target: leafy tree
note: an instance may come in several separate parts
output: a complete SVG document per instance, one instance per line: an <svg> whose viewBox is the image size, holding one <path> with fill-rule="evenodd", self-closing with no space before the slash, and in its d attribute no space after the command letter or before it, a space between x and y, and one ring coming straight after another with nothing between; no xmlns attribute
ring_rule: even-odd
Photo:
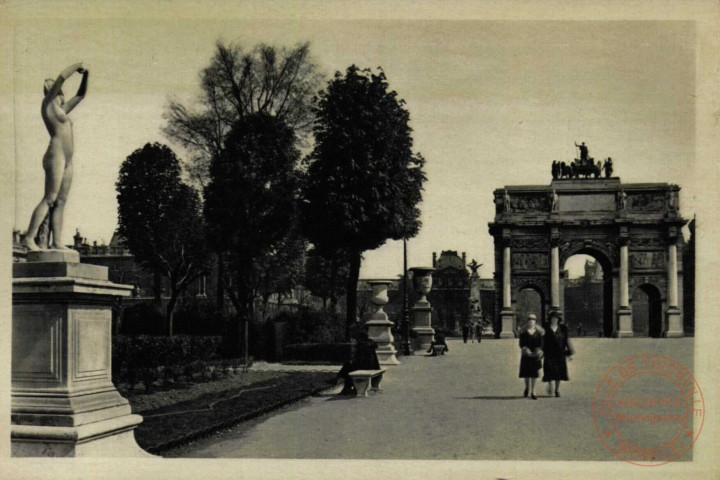
<svg viewBox="0 0 720 480"><path fill-rule="evenodd" d="M286 240L296 214L298 182L297 165L300 155L295 146L295 136L293 130L280 119L265 113L254 113L237 121L228 135L223 152L211 165L210 181L205 190L205 212L211 233L210 238L216 249L223 252L228 265L225 271L224 286L240 318L238 337L244 337L246 356L248 351L247 324L253 317L254 299L259 286L257 275L263 257L279 251Z"/></svg>
<svg viewBox="0 0 720 480"><path fill-rule="evenodd" d="M347 69L345 76L338 72L319 95L315 111L316 119L313 129L315 140L314 151L308 156L304 191L303 218L306 236L310 242L326 251L341 250L347 252L349 267L347 286L346 336L349 337L351 325L356 322L356 290L363 251L376 249L390 239L410 238L416 235L420 227L418 203L422 200L422 188L425 178L423 170L424 160L420 154L413 154L409 114L395 91L389 91L385 74L380 68L376 75L369 70L360 70L354 65Z"/></svg>
<svg viewBox="0 0 720 480"><path fill-rule="evenodd" d="M338 298L345 294L345 284L347 283L348 267L345 254L341 252L336 252L328 254L322 254L314 247L309 250L306 260L302 283L313 295L322 299L323 303L323 308L327 309L327 301L330 300L332 311L336 310Z"/></svg>
<svg viewBox="0 0 720 480"><path fill-rule="evenodd" d="M201 93L196 106L188 107L174 99L168 103L164 116L167 122L164 132L168 138L178 142L194 154L187 168L194 180L204 186L208 183L210 162L221 155L227 135L236 121L257 112L270 114L282 120L300 136L308 135L312 126L312 100L323 79L310 57L310 48L308 43L299 44L292 48L280 48L261 43L248 53L238 44L228 44L218 41L210 65L200 72Z"/></svg>
<svg viewBox="0 0 720 480"><path fill-rule="evenodd" d="M269 299L275 293L279 298L292 292L293 288L300 283L305 261L305 253L307 249L307 242L301 234L295 217L293 223L286 236L269 251L258 259L256 263L256 295L262 299L262 317L266 316Z"/></svg>
<svg viewBox="0 0 720 480"><path fill-rule="evenodd" d="M208 66L200 72L200 82L201 92L194 105L186 105L174 98L168 103L164 116L167 122L164 132L168 138L179 143L191 152L191 161L186 164L186 169L195 184L205 187L209 180L211 162L221 156L228 133L236 122L256 112L268 113L281 119L302 137L310 133L312 122L312 99L315 92L320 86L322 78L310 56L310 48L308 42L288 48L259 44L250 51L246 51L237 44L228 44L218 41L215 52ZM218 285L222 285L223 278L227 277L224 270L226 263L222 251L217 251ZM217 307L222 308L224 299L223 288L218 288Z"/></svg>
<svg viewBox="0 0 720 480"><path fill-rule="evenodd" d="M116 186L117 192L119 225L118 230L125 244L142 267L168 278L171 292L166 309L167 335L173 335L173 312L179 296L184 289L207 270L207 259L204 247L204 228L199 197L195 190L181 181L181 169L178 159L169 147L156 143L148 144L129 155L122 165ZM159 294L156 281L156 301Z"/></svg>

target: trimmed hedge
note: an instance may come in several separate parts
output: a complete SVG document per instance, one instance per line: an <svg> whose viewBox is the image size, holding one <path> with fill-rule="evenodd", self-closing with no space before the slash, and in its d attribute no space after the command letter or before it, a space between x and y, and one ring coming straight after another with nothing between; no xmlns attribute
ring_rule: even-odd
<svg viewBox="0 0 720 480"><path fill-rule="evenodd" d="M301 344L285 345L283 353L283 361L306 361L329 362L341 364L352 359L354 343L344 343L326 344L312 343L310 344Z"/></svg>
<svg viewBox="0 0 720 480"><path fill-rule="evenodd" d="M162 372L164 377L173 379L180 375L190 376L195 373L201 373L208 362L218 361L221 357L222 337L218 336L134 336L130 337L120 336L114 336L112 343L112 369L113 379L116 384L123 383L128 383L131 387L139 381L143 382L148 390L152 388L152 383L159 379Z"/></svg>
<svg viewBox="0 0 720 480"><path fill-rule="evenodd" d="M272 321L285 323L286 327L284 335L284 344L332 344L344 341L344 318L337 314L323 311L318 311L306 308L302 308L297 312L282 312L273 318Z"/></svg>

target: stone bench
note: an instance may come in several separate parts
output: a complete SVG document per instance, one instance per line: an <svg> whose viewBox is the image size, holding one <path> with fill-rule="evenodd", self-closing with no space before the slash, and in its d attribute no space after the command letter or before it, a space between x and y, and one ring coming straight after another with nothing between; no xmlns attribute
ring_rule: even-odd
<svg viewBox="0 0 720 480"><path fill-rule="evenodd" d="M431 356L435 356L442 355L446 352L447 348L445 345L432 345L431 350L432 348Z"/></svg>
<svg viewBox="0 0 720 480"><path fill-rule="evenodd" d="M358 370L350 372L349 375L352 380L358 396L368 396L368 386L372 390L377 391L381 390L379 386L383 375L386 369L381 369L377 370Z"/></svg>

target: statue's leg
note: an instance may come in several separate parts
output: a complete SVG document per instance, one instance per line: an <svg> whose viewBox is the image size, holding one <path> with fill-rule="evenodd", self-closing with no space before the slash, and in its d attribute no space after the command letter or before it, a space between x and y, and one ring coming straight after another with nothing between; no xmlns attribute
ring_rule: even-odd
<svg viewBox="0 0 720 480"><path fill-rule="evenodd" d="M65 165L60 189L55 202L53 206L50 223L52 235L52 239L51 248L58 249L69 249L62 244L62 235L64 208L67 200L72 181L73 171L72 162Z"/></svg>
<svg viewBox="0 0 720 480"><path fill-rule="evenodd" d="M48 212L54 205L60 192L64 174L64 159L63 155L49 149L43 160L43 164L45 171L45 193L43 199L36 207L32 214L29 227L23 243L30 250L40 250L35 241L39 228Z"/></svg>

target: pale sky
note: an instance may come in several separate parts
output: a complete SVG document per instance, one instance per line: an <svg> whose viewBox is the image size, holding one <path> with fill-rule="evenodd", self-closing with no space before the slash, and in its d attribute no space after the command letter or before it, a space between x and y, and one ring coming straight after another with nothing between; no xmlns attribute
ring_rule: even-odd
<svg viewBox="0 0 720 480"><path fill-rule="evenodd" d="M574 142L585 141L595 159L613 157L615 172L623 182L664 182L680 184L682 215L691 219L697 205L691 183L695 173L695 30L692 22L579 22L375 20L331 21L303 20L252 21L178 20L111 20L62 21L15 24L14 45L16 200L15 227L25 231L33 208L43 195L41 160L49 139L39 114L43 81L80 59L91 69L89 91L84 102L71 114L75 127L74 179L65 221L64 243L70 243L76 228L90 241L109 242L117 223L115 183L121 161L146 142L169 143L181 157L185 154L161 134L163 107L170 94L189 102L198 94L198 72L209 63L218 37L250 48L260 42L289 46L309 40L313 57L327 77L353 63L361 67L383 67L392 88L408 103L416 150L427 159L421 233L409 242L409 266L430 265L433 251L456 250L486 265L479 271L484 278L493 275L493 244L487 226L494 216L492 191L505 185L549 184L552 160L569 161L575 155ZM392 242L365 254L361 278L395 277L402 270L402 243ZM74 93L79 78L74 76L63 88L67 97Z"/></svg>

